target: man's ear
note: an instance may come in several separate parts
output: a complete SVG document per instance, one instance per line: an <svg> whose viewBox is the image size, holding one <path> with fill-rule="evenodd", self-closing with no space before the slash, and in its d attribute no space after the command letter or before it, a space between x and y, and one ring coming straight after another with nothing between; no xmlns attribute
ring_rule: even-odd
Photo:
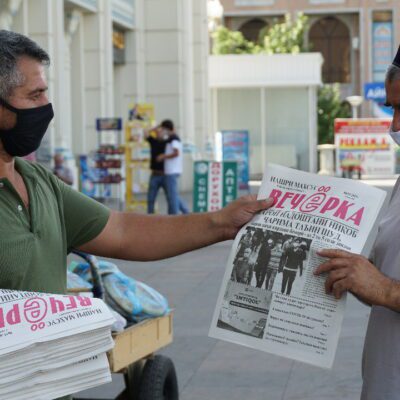
<svg viewBox="0 0 400 400"><path fill-rule="evenodd" d="M16 114L12 112L0 104L0 129L10 129L14 127L16 123L17 119L17 118Z"/></svg>

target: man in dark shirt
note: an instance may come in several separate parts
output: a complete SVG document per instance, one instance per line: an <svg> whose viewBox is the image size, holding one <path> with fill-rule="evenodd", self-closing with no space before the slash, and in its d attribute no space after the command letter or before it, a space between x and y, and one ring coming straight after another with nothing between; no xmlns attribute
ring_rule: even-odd
<svg viewBox="0 0 400 400"><path fill-rule="evenodd" d="M149 186L147 196L147 210L148 214L154 214L154 206L159 189L162 188L168 201L167 181L166 181L164 171L164 162L159 156L165 153L168 137L165 133L163 127L159 125L146 133L146 140L150 143L151 157L150 164L151 174L149 182Z"/></svg>

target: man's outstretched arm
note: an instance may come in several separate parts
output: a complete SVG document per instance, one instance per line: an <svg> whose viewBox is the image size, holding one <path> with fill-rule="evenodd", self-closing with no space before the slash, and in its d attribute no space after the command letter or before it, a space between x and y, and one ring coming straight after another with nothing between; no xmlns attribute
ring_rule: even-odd
<svg viewBox="0 0 400 400"><path fill-rule="evenodd" d="M130 260L147 261L171 257L224 240L233 239L241 227L252 219L257 212L268 208L273 204L273 200L256 200L256 196L246 196L230 204L222 210L215 212L177 216L151 216L132 213L112 212L105 228L97 237L79 248L81 250L96 255Z"/></svg>

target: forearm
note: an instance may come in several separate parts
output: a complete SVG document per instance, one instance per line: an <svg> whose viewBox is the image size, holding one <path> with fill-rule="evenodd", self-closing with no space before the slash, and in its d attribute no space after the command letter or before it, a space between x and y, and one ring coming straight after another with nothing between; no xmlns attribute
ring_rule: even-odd
<svg viewBox="0 0 400 400"><path fill-rule="evenodd" d="M141 215L130 213L124 213L120 215L121 223L121 242L119 253L115 257L132 260L150 261L170 257L209 245L228 238L224 231L224 227L219 223L218 217L218 213L211 213L193 214L181 216L155 216Z"/></svg>
<svg viewBox="0 0 400 400"><path fill-rule="evenodd" d="M380 290L380 295L382 299L381 305L390 309L397 312L400 312L400 282L390 278L386 278L386 280L382 286Z"/></svg>
<svg viewBox="0 0 400 400"><path fill-rule="evenodd" d="M79 247L79 250L95 255L113 258L118 258L130 260L147 261L160 259L174 256L224 240L233 239L244 224L250 221L254 214L271 206L273 199L263 200L256 200L254 196L246 196L231 203L226 207L216 212L175 216L153 216L112 211L105 227L97 237Z"/></svg>

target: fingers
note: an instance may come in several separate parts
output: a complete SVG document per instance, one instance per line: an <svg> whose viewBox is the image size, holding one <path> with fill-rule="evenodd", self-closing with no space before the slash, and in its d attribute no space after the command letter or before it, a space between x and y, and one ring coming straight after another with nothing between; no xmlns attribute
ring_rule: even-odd
<svg viewBox="0 0 400 400"><path fill-rule="evenodd" d="M256 206L256 211L259 211L270 208L273 204L274 203L274 199L272 198L266 198L268 199L258 200L257 199Z"/></svg>
<svg viewBox="0 0 400 400"><path fill-rule="evenodd" d="M340 299L344 293L350 290L351 288L351 284L349 280L350 279L345 278L335 282L332 287L332 293L336 299Z"/></svg>
<svg viewBox="0 0 400 400"><path fill-rule="evenodd" d="M352 258L346 257L348 258L333 258L320 265L314 272L315 275L320 275L320 274L343 268L352 267L350 266L354 265L354 261Z"/></svg>
<svg viewBox="0 0 400 400"><path fill-rule="evenodd" d="M344 250L334 249L321 249L323 250L318 250L317 253L320 256L329 258L342 257L350 257L355 256L355 254L348 252Z"/></svg>
<svg viewBox="0 0 400 400"><path fill-rule="evenodd" d="M332 293L334 285L339 281L344 279L347 275L347 270L343 269L338 269L340 270L335 270L331 272L325 282L325 287L326 293Z"/></svg>

